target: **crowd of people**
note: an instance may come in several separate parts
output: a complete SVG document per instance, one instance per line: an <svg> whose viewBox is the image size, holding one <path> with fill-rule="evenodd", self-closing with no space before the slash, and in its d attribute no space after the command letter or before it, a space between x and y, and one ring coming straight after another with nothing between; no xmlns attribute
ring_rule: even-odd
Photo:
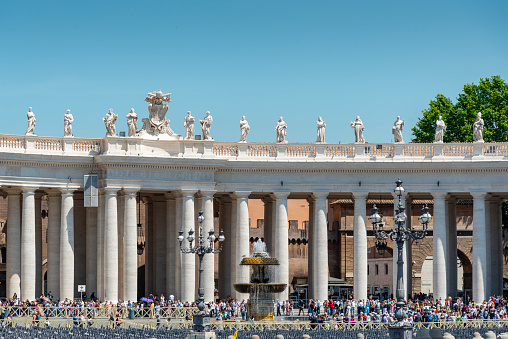
<svg viewBox="0 0 508 339"><path fill-rule="evenodd" d="M44 322L43 317L63 316L63 310L68 310L67 316L72 316L73 320L85 323L98 315L108 315L112 323L121 324L121 313L127 310L148 310L150 314L157 318L164 317L163 308L168 307L184 308L197 306L195 302L182 302L171 295L167 298L163 295L158 296L152 294L137 301L101 302L96 299L53 300L51 292L36 301L22 301L15 295L11 298L0 300L0 318L9 320L14 316L30 315L36 323ZM273 316L293 316L296 320L306 316L313 322L335 321L347 323L360 321L390 323L395 321L395 308L396 300L390 299L381 301L376 299L360 300L351 299L345 300L327 300L323 301L311 299L294 301L273 301ZM452 323L474 319L508 319L508 300L500 296L493 296L479 304L473 301L464 302L462 298L438 300L426 296L419 299L409 300L405 303L407 322L431 322L448 321ZM225 300L219 300L215 302L206 303L206 312L208 316L217 320L248 320L247 300L236 300L229 297ZM24 309L31 309L30 313L20 313ZM42 307L52 309L43 313Z"/></svg>

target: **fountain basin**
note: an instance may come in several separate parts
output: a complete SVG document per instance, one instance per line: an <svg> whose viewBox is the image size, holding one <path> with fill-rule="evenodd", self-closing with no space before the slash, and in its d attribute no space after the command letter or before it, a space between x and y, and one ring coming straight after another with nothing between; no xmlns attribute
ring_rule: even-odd
<svg viewBox="0 0 508 339"><path fill-rule="evenodd" d="M286 284L268 283L243 283L238 284L234 284L235 290L241 293L248 293L251 295L270 293L279 293L283 292L286 288Z"/></svg>

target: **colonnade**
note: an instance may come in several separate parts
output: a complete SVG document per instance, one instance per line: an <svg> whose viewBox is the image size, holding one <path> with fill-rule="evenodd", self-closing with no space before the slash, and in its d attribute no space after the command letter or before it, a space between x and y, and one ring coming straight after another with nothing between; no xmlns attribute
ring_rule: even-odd
<svg viewBox="0 0 508 339"><path fill-rule="evenodd" d="M197 290L196 255L181 253L177 237L181 229L186 237L189 230L197 230L196 213L202 209L204 216L203 231L205 239L214 227L214 198L219 200L219 227L224 228L226 239L219 261L219 297L248 298L234 291L233 283L249 281L249 267L238 265L242 257L249 255L249 198L253 192L242 190L231 192L202 191L197 189L183 189L174 191L145 193L152 203L145 204L147 237L146 262L146 292L173 294L180 300L195 300ZM33 300L41 295L41 244L37 241L41 236L40 198L44 192L48 197L47 264L47 289L52 291L55 299L72 299L76 293L75 270L75 222L74 212L76 188L43 189L27 186L20 188L12 187L4 190L8 195L7 260L7 296L11 297L15 293L23 300ZM94 291L101 300L138 300L137 223L137 196L139 189L106 187L99 191L99 208L85 208L86 238L78 240L86 242L86 284L89 295ZM501 198L486 192L471 192L474 206L473 219L473 299L479 301L493 294L502 294ZM457 288L457 233L455 208L456 198L444 192L431 193L434 201L433 216L433 293L435 298L445 299L448 295L455 296ZM309 296L323 301L328 298L327 200L330 192L314 192L308 194L309 207ZM280 261L275 281L289 284L288 229L287 201L290 191L263 193L264 205L265 239L269 252ZM368 191L358 191L351 194L354 201L354 295L356 299L367 299L367 230L372 226L367 221L367 207ZM204 260L205 301L214 300L214 271L216 256L208 254ZM406 254L405 282L410 282L410 256ZM411 204L411 196L402 196L403 204ZM289 287L277 297L287 300ZM405 252L410 252L406 243Z"/></svg>

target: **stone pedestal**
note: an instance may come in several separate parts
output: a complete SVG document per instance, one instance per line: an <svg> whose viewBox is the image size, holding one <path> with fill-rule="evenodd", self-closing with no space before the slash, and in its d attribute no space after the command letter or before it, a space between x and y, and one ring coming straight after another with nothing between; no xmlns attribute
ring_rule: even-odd
<svg viewBox="0 0 508 339"><path fill-rule="evenodd" d="M400 326L397 324L398 325L390 326L389 329L389 337L392 339L413 339L413 328L411 325L407 325L405 324Z"/></svg>
<svg viewBox="0 0 508 339"><path fill-rule="evenodd" d="M192 332L187 335L187 339L216 339L216 335L215 332Z"/></svg>

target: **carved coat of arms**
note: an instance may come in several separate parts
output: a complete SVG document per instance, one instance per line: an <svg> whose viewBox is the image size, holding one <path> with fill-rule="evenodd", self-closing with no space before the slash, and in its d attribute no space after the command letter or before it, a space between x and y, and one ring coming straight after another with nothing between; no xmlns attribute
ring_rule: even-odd
<svg viewBox="0 0 508 339"><path fill-rule="evenodd" d="M169 107L163 102L170 103L170 93L163 94L161 90L158 90L147 94L145 101L149 102L148 108L149 114L149 118L143 119L143 127L139 134L141 136L148 134L148 135L157 136L166 134L167 135L176 137L180 137L179 135L173 132L169 125L170 120L165 117Z"/></svg>

